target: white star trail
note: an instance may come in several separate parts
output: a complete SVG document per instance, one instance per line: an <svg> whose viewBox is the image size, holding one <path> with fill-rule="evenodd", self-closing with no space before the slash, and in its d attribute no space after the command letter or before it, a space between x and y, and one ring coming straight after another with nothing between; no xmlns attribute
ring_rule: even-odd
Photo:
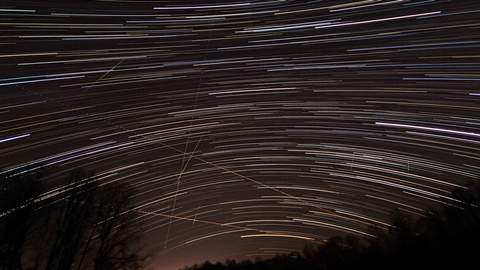
<svg viewBox="0 0 480 270"><path fill-rule="evenodd" d="M155 262L171 269L198 262L190 253L206 259L245 258L253 255L272 256L272 252L301 250L306 243L322 243L333 235L354 235L370 239L369 226L388 230L391 211L395 209L421 217L428 208L451 203L451 190L480 179L480 2L476 0L389 0L367 1L339 0L318 1L262 0L221 2L217 1L40 1L4 0L0 5L0 132L1 174L17 169L34 170L46 167L55 173L43 198L59 197L65 184L62 177L78 167L95 171L102 186L117 182L131 183L135 189L133 210L140 214L135 222L144 227L144 237L156 253Z"/></svg>

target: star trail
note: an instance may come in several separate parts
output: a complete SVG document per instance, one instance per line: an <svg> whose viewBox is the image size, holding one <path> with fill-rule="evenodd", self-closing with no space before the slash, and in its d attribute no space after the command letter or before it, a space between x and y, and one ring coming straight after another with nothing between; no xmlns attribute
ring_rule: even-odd
<svg viewBox="0 0 480 270"><path fill-rule="evenodd" d="M335 234L374 237L368 229L372 226L387 230L393 208L420 218L428 208L452 203L451 190L480 179L480 2L476 0L354 0L148 1L109 0L97 1L35 1L3 0L0 5L0 148L2 173L22 169L34 170L45 167L55 172L48 182L49 190L41 198L57 197L63 185L62 176L79 167L95 171L102 185L125 181L135 187L136 223L143 226L146 244L155 250L154 265L160 269L173 269L208 259L245 258L301 250L306 243L321 243Z"/></svg>

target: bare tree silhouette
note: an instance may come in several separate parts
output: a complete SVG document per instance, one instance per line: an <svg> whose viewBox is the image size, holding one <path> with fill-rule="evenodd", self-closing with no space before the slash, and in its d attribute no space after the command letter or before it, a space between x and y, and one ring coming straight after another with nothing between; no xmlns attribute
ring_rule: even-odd
<svg viewBox="0 0 480 270"><path fill-rule="evenodd" d="M389 269L393 270L416 269L472 269L477 265L478 247L480 240L480 184L471 184L466 188L459 188L452 191L452 200L441 209L429 210L427 215L422 218L415 219L398 211L393 212L391 218L391 227L387 231L376 228L371 228L371 234L376 235L374 239L369 240L352 237L332 237L322 246L310 245L305 246L302 254L277 255L270 259L258 261L245 261L241 262L229 261L225 263L207 263L186 268L186 270L269 270L290 269L319 270L368 269L372 270Z"/></svg>
<svg viewBox="0 0 480 270"><path fill-rule="evenodd" d="M135 216L134 212L130 211L132 189L127 185L115 182L104 186L93 174L80 171L76 171L67 178L64 185L48 198L41 197L45 192L40 175L36 173L15 173L3 174L1 181L0 222L0 270L90 270L135 270L143 268L147 256L141 255L139 244L141 228L132 222Z"/></svg>
<svg viewBox="0 0 480 270"><path fill-rule="evenodd" d="M27 239L30 227L32 223L32 219L35 204L34 200L40 193L40 184L39 180L40 176L38 173L33 173L23 174L18 171L14 171L9 174L2 174L0 177L0 270L22 270L22 256L25 252L25 243Z"/></svg>

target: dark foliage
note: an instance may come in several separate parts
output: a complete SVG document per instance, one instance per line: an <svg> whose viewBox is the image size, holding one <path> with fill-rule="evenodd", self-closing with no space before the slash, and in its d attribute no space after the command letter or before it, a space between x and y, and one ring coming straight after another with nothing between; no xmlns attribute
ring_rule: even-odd
<svg viewBox="0 0 480 270"><path fill-rule="evenodd" d="M134 214L128 210L130 206L130 190L128 186L116 183L102 186L95 176L81 171L70 174L62 188L47 192L43 185L46 178L37 173L14 172L0 175L0 270L101 270L133 270L143 268L145 257L140 255L138 248L139 232L140 228L130 223Z"/></svg>
<svg viewBox="0 0 480 270"><path fill-rule="evenodd" d="M28 231L31 226L31 220L30 218L35 210L35 203L34 199L41 193L41 184L38 179L40 178L40 174L23 174L15 175L18 173L13 171L9 176L5 176L0 179L0 221L0 254L0 270L15 269L22 269L22 256L25 252Z"/></svg>
<svg viewBox="0 0 480 270"><path fill-rule="evenodd" d="M426 217L415 220L396 211L392 214L391 229L387 232L373 229L377 237L372 240L359 239L354 237L334 237L328 240L326 244L321 246L307 245L301 254L278 255L270 259L238 262L232 261L214 264L207 262L203 264L185 268L185 270L251 270L314 269L440 269L478 269L476 257L479 253L480 233L480 185L471 185L466 189L454 189L453 196L454 200L440 211L430 211Z"/></svg>

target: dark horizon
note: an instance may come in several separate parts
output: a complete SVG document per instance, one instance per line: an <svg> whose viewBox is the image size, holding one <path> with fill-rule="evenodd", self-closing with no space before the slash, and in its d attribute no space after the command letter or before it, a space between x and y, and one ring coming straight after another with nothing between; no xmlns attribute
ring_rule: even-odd
<svg viewBox="0 0 480 270"><path fill-rule="evenodd" d="M278 0L200 1L81 1L44 1L4 0L0 6L0 176L7 177L13 172L43 172L38 201L65 203L70 175L80 169L93 174L102 192L119 184L126 186L130 204L127 208L136 213L128 222L141 231L141 245L152 253L148 266L154 269L172 270L206 261L239 260L302 252L305 246L324 244L333 237L353 236L367 241L375 236L369 231L373 226L387 232L391 227L391 212L398 211L414 220L425 218L429 212L457 203L452 190L463 190L480 179L480 62L480 2L476 0L389 0L367 1L341 0L311 1Z"/></svg>

